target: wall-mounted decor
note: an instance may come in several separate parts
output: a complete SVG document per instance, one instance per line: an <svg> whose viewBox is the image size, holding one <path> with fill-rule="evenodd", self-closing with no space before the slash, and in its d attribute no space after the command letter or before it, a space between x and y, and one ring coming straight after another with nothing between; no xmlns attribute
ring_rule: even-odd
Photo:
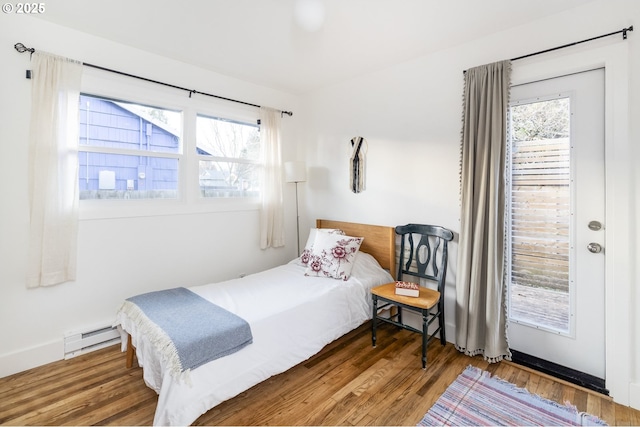
<svg viewBox="0 0 640 427"><path fill-rule="evenodd" d="M365 187L365 160L368 147L366 139L358 136L351 139L351 145L353 152L349 162L350 172L349 174L350 178L350 188L352 192L357 193L364 191Z"/></svg>

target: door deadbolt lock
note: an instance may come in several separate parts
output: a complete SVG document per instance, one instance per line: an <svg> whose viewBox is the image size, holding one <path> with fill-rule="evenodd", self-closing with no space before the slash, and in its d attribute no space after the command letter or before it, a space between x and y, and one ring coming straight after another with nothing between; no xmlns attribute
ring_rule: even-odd
<svg viewBox="0 0 640 427"><path fill-rule="evenodd" d="M590 221L588 225L588 228L593 231L597 231L601 230L602 226L602 224L598 221L593 220L595 221Z"/></svg>
<svg viewBox="0 0 640 427"><path fill-rule="evenodd" d="M593 242L592 242L587 245L587 249L592 253L599 253L602 251L602 247L600 244Z"/></svg>

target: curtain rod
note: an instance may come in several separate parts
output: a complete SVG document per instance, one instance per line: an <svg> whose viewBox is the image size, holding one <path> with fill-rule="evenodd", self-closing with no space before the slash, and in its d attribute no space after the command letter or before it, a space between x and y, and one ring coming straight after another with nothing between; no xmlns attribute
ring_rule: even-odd
<svg viewBox="0 0 640 427"><path fill-rule="evenodd" d="M223 100L237 103L258 108L262 107L259 105L217 95L186 88L168 83L120 71L88 63L82 63L82 65L93 68L121 75L157 84L188 92L190 99L193 94L203 95ZM32 55L35 51L35 48L27 48L23 43L16 43L14 47L19 53L30 52ZM285 114L291 117L294 112L281 110L281 116ZM27 73L27 78L30 78L30 72Z"/></svg>
<svg viewBox="0 0 640 427"><path fill-rule="evenodd" d="M587 42L614 35L622 33L623 40L626 40L628 36L627 34L629 31L633 31L633 25L627 28L598 36L583 40L551 48L533 53L528 54L513 58L511 58L511 61L515 61L526 58L554 51L573 46ZM462 72L466 74L466 70Z"/></svg>
<svg viewBox="0 0 640 427"><path fill-rule="evenodd" d="M633 31L633 26L630 26L621 30L598 36L583 40L571 43L556 47L533 53L517 57L510 60L514 61L526 58L553 51L558 50L576 45L583 43L588 42L613 35L622 33L623 37L623 41L627 39L627 31Z"/></svg>

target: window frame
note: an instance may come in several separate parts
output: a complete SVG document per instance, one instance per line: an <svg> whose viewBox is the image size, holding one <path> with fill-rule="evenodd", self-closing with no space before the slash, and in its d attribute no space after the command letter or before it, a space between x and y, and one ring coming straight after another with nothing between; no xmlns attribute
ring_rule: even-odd
<svg viewBox="0 0 640 427"><path fill-rule="evenodd" d="M216 162L222 162L240 164L249 164L258 166L258 174L262 172L264 165L264 159L258 158L257 160L237 157L230 157L211 155L205 155L197 153L197 139L196 137L194 150L197 158L197 165L199 170L201 161ZM196 127L198 118L212 119L247 126L257 127L258 135L260 135L260 122L258 118L251 118L255 124L253 124L247 119L242 120L237 118L232 119L227 117L222 117L197 113L196 118ZM233 199L256 200L256 201L260 199L260 195L256 196L234 197L209 197L201 195L201 188L198 175L198 188L200 192L200 198L204 199L223 200ZM263 152L261 148L260 153L260 157Z"/></svg>
<svg viewBox="0 0 640 427"><path fill-rule="evenodd" d="M184 136L180 135L178 151L174 153L163 151L149 151L130 148L132 149L113 147L107 147L87 145L81 143L83 135L79 134L78 157L82 153L111 154L116 155L134 156L152 158L175 159L178 163L178 179L176 193L176 197L162 199L164 200L175 200L181 197L180 187L181 181L180 173L184 163ZM175 112L183 116L182 111L170 109L156 105L141 104L127 100L117 99L106 97L85 92L81 92L79 96L86 96L119 103L125 103ZM112 200L159 200L162 198L135 198L131 199L113 198L99 199L79 199L81 204L88 200L97 200L101 201ZM183 122L179 131L183 132ZM185 122L182 116L180 121ZM87 128L90 123L86 123Z"/></svg>
<svg viewBox="0 0 640 427"><path fill-rule="evenodd" d="M260 198L226 198L200 197L198 158L196 150L196 119L198 115L220 117L226 119L250 123L258 123L260 110L251 106L209 97L191 96L184 91L166 87L150 82L140 81L97 69L84 69L80 93L98 97L182 112L182 147L179 160L177 198L167 199L93 199L79 200L79 219L83 220L189 214L197 213L260 210ZM151 152L143 151L143 156L177 158L174 153ZM130 150L119 149L119 153Z"/></svg>

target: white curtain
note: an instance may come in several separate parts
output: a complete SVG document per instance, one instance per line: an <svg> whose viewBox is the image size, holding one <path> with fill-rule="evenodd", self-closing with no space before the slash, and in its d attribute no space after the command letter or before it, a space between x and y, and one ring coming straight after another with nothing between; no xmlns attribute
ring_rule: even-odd
<svg viewBox="0 0 640 427"><path fill-rule="evenodd" d="M32 59L32 99L28 161L28 190L30 217L28 259L26 284L29 288L53 285L76 279L76 269L78 204L78 166L77 155L78 133L78 108L82 63L40 52L34 52Z"/></svg>
<svg viewBox="0 0 640 427"><path fill-rule="evenodd" d="M482 354L487 361L495 362L511 358L506 335L505 264L505 174L506 138L511 66L509 60L468 69L465 75L463 124L461 154L461 225L459 241L456 292L456 348L468 355Z"/></svg>
<svg viewBox="0 0 640 427"><path fill-rule="evenodd" d="M264 107L260 107L260 134L264 163L262 185L262 201L260 223L260 248L265 249L271 247L284 247L284 214L282 184L282 171L280 141L280 111Z"/></svg>

